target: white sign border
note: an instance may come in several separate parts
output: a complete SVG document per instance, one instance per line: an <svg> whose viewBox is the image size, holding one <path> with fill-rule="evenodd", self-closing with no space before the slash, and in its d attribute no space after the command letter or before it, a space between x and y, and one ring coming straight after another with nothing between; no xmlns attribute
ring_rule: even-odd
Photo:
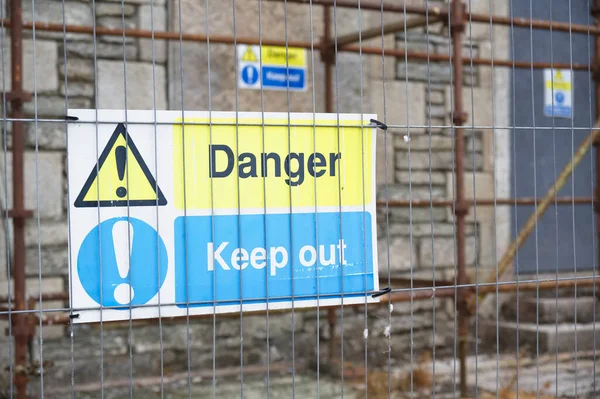
<svg viewBox="0 0 600 399"><path fill-rule="evenodd" d="M75 164L74 153L80 155L83 149L75 138L84 136L77 130L84 125L98 133L97 152L101 153L118 122L128 124L128 133L140 151L151 172L155 174L155 162L146 145L136 138L139 134L134 126L143 126L147 129L155 129L159 138L158 130L172 129L175 120L183 116L187 118L226 119L236 118L269 119L316 121L324 120L335 121L365 121L378 118L373 114L326 114L322 113L238 112L119 110L69 109L68 115L79 119L74 122L70 122L67 129L67 164L69 176L69 198L68 211L70 220L69 243L69 262L70 306L75 317L73 323L84 323L104 321L126 321L132 319L153 319L159 317L158 294L145 305L122 310L101 307L85 293L78 280L75 265L78 249L85 236L71 230L82 224L80 219L73 217L84 210L73 205L81 187L82 176L87 176L97 159L90 160L85 166ZM173 317L261 311L270 310L282 310L289 309L325 307L345 305L353 305L380 302L369 294L349 297L345 295L341 298L329 298L325 296L317 300L296 300L256 303L246 303L220 306L182 307L175 306L174 293L171 301L164 297L166 284L174 284L173 226L175 217L180 216L181 210L174 216L161 216L159 211L160 228L159 233L169 252L169 266L166 279L161 289L160 317ZM374 292L379 291L376 202L376 148L377 126L365 126L365 132L371 131L372 136L371 177L372 202L365 206L354 207L342 206L342 212L365 211L371 214L371 222ZM128 208L84 208L100 218L99 223L114 217L123 216ZM166 178L159 168L157 182L169 202L165 209L172 207L173 195L172 179ZM156 207L130 207L129 212L130 216L139 218L148 223L147 217L156 221ZM73 307L74 297L82 294L88 297L89 306ZM317 212L340 211L339 207L318 207ZM264 209L244 210L244 214L264 214ZM206 215L206 211L188 211L187 215ZM74 171L79 171L79 180L71 185ZM172 157L172 145L165 153L166 158ZM231 214L226 211L214 212L208 214ZM275 209L267 213L282 213ZM160 152L161 164L165 156ZM301 211L300 206L293 209ZM87 225L85 231L90 231Z"/></svg>

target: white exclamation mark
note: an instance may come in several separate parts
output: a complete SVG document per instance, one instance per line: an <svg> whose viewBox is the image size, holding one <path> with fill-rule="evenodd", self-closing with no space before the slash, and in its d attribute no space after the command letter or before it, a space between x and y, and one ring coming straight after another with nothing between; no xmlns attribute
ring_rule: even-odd
<svg viewBox="0 0 600 399"><path fill-rule="evenodd" d="M130 258L133 240L133 226L127 221L118 221L113 226L112 234L113 238L113 243L118 271L121 278L125 278L128 276L130 268ZM134 296L134 291L129 283L121 283L114 289L114 297L117 302L122 305L130 303Z"/></svg>

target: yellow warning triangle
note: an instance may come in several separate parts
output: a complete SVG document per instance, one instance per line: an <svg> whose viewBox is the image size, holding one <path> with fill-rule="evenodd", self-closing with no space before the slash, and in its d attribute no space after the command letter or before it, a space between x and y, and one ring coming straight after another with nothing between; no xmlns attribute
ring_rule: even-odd
<svg viewBox="0 0 600 399"><path fill-rule="evenodd" d="M242 61L251 62L257 62L258 60L255 54L252 50L252 46L248 46L245 52L242 57Z"/></svg>
<svg viewBox="0 0 600 399"><path fill-rule="evenodd" d="M108 207L131 206L160 206L168 204L150 171L141 156L133 141L127 132L123 124L118 124L99 158L98 163L93 168L74 204L77 207Z"/></svg>
<svg viewBox="0 0 600 399"><path fill-rule="evenodd" d="M559 80L559 81L563 79L563 78L562 74L560 70L556 70L555 76L555 80Z"/></svg>

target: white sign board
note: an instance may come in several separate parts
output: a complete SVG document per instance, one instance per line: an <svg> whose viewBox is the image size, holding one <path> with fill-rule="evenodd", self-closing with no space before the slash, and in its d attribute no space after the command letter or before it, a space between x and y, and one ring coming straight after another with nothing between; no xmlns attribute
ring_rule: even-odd
<svg viewBox="0 0 600 399"><path fill-rule="evenodd" d="M280 46L237 45L238 67L238 86L243 89L253 89L302 91L307 90L307 58L305 49Z"/></svg>
<svg viewBox="0 0 600 399"><path fill-rule="evenodd" d="M373 302L372 293L378 290L377 244L375 202L375 172L376 128L368 124L373 115L340 114L328 114L295 114L269 113L253 113L186 112L184 121L180 111L156 111L136 111L108 110L70 110L68 115L79 119L68 126L68 182L69 186L71 302L77 323L148 318L164 317L302 307L320 306Z"/></svg>
<svg viewBox="0 0 600 399"><path fill-rule="evenodd" d="M572 88L572 72L568 69L544 69L544 115L548 117L552 117L573 118Z"/></svg>

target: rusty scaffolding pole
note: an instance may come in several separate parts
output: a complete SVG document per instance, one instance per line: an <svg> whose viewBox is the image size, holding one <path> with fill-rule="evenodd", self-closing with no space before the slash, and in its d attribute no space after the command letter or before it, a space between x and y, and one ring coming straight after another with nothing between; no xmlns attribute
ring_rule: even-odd
<svg viewBox="0 0 600 399"><path fill-rule="evenodd" d="M456 284L463 287L467 282L465 252L466 248L465 239L465 218L469 210L469 206L465 203L464 190L464 150L465 146L463 125L467 119L463 103L463 78L462 41L465 25L465 6L461 0L452 0L450 17L450 30L452 42L452 56L453 100L454 108L452 114L452 121L454 129L454 162L455 194L456 204L454 208L456 228ZM468 322L466 311L466 298L464 290L457 290L457 296L455 305L458 318L458 352L460 364L460 389L462 397L467 395L467 373L466 369Z"/></svg>
<svg viewBox="0 0 600 399"><path fill-rule="evenodd" d="M27 389L28 377L26 371L28 342L33 335L28 314L17 312L26 310L26 288L25 271L26 265L25 252L25 220L32 215L25 209L24 190L24 123L22 119L24 118L23 103L31 99L31 95L23 91L22 50L22 35L23 31L22 12L21 0L11 0L10 5L10 17L11 33L10 37L12 74L11 79L11 91L5 95L11 106L10 115L13 119L12 126L12 147L13 209L8 213L13 222L13 235L14 245L12 271L14 282L14 309L17 313L12 315L11 321L15 345L15 366L13 370L13 380L17 390L17 398L22 399L27 398Z"/></svg>
<svg viewBox="0 0 600 399"><path fill-rule="evenodd" d="M420 289L413 291L390 292L382 297L381 303L428 300L434 297L455 300L459 329L460 389L463 396L467 395L467 374L466 363L469 320L468 301L475 299L473 288L477 286L480 294L515 291L516 284L473 285L468 282L465 260L465 217L471 206L528 205L549 200L536 198L466 199L464 193L464 129L466 118L463 101L463 64L518 68L565 68L591 72L595 81L596 99L600 98L600 0L594 0L594 5L590 11L594 19L594 26L469 13L461 0L452 0L448 8L413 6L365 0L286 0L288 3L309 4L323 7L324 33L319 43L262 39L262 44L305 48L320 51L325 70L325 112L334 113L334 91L333 72L337 52L350 52L399 58L423 62L450 62L452 67L454 109L453 110L455 181L455 200L396 200L388 201L389 206L410 206L453 207L456 220L456 280L453 286ZM69 317L64 315L47 316L30 312L40 298L68 299L68 293L50 293L26 300L25 267L25 220L33 214L25 209L23 161L24 153L24 119L23 103L31 99L31 94L24 92L22 78L22 38L23 30L94 34L93 27L22 21L21 0L10 0L10 19L1 20L5 27L10 29L12 90L4 95L11 105L13 168L13 208L7 212L13 221L14 257L12 267L14 283L14 298L0 298L0 302L9 302L7 309L15 341L15 364L13 378L19 399L27 397L27 346L34 335L37 322L41 321L43 325L69 323ZM464 58L461 51L464 28L468 22L478 23L594 35L594 57L592 65L504 60L477 58ZM399 23L332 38L331 31L331 7L351 8L381 12L420 15L413 20L401 21L408 27L417 27L440 22L449 24L453 51L451 55L431 54L424 52L357 46L356 42L361 38L370 38L403 30ZM96 27L96 36L112 36L212 43L234 44L234 37L131 29L117 29ZM594 198L576 197L552 198L555 204L593 204L598 216L598 232L600 229L600 139L594 139L597 181ZM519 284L519 289L552 289L574 286L597 286L594 278L582 280L554 281ZM330 358L335 350L336 308L328 308L328 319L330 330ZM260 38L236 37L237 44L260 44ZM600 116L600 102L596 100L596 121ZM285 0L263 0L270 2L281 2ZM386 205L378 200L378 205Z"/></svg>

